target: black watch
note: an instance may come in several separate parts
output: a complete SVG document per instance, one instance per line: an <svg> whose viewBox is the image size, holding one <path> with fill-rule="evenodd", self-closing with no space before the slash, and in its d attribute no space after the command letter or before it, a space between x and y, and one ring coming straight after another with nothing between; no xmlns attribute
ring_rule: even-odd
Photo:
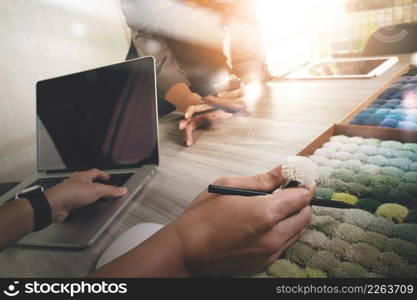
<svg viewBox="0 0 417 300"><path fill-rule="evenodd" d="M48 226L52 223L52 215L51 208L49 202L44 193L44 189L41 185L37 185L27 188L20 192L15 195L15 199L23 198L27 198L32 207L34 212L34 231L38 231L43 229Z"/></svg>

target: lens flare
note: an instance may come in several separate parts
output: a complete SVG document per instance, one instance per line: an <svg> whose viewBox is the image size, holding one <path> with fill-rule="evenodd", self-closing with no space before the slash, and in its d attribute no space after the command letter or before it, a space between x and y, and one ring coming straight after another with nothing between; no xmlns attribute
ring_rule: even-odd
<svg viewBox="0 0 417 300"><path fill-rule="evenodd" d="M410 58L410 60L411 64L416 65L417 63L417 52L413 54L412 54Z"/></svg>
<svg viewBox="0 0 417 300"><path fill-rule="evenodd" d="M259 82L250 82L244 87L245 93L244 100L248 110L250 111L254 109L257 103L261 97L262 95L262 84Z"/></svg>
<svg viewBox="0 0 417 300"><path fill-rule="evenodd" d="M406 93L405 93L403 102L402 103L402 104L407 111L406 113L409 114L417 109L417 92L415 91L410 91Z"/></svg>

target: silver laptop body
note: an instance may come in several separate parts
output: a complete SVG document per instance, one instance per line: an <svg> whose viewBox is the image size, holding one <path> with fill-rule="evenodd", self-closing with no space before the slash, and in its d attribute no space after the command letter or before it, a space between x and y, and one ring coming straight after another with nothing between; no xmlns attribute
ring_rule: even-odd
<svg viewBox="0 0 417 300"><path fill-rule="evenodd" d="M82 248L92 245L115 218L143 187L155 171L159 163L159 153L155 62L153 57L146 57L56 78L41 81L37 83L37 173L23 181L0 198L1 205L12 199L17 193L41 180L45 182L67 177L75 170L86 170L96 167L118 178L130 177L121 186L128 187L128 194L118 199L102 199L91 205L73 211L63 223L51 225L41 231L32 233L18 242L19 245ZM95 129L90 120L100 124Z"/></svg>

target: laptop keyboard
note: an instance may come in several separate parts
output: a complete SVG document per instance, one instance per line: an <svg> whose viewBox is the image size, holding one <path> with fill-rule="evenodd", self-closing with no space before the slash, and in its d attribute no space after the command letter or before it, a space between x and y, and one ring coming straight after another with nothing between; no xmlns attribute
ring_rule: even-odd
<svg viewBox="0 0 417 300"><path fill-rule="evenodd" d="M110 174L110 176L109 180L105 180L98 178L94 180L93 181L93 182L98 183L109 185L117 186L119 187L124 185L134 173L121 173L119 174ZM69 177L58 177L56 178L42 178L34 182L27 187L29 187L37 185L41 185L42 186L46 189L50 188L60 183Z"/></svg>
<svg viewBox="0 0 417 300"><path fill-rule="evenodd" d="M93 181L93 182L98 183L109 185L117 186L120 187L124 185L134 173L121 173L119 174L110 174L110 176L109 180L104 180L99 178L94 180ZM60 183L69 177L58 177L56 178L43 178L39 179L28 186L25 188L33 187L31 186L39 185L45 188L46 189L48 189ZM14 200L14 196L5 202L6 203ZM108 198L104 198L102 199L106 199Z"/></svg>
<svg viewBox="0 0 417 300"><path fill-rule="evenodd" d="M29 187L37 185L39 185L45 188L46 189L48 189L60 183L64 180L68 178L69 177L61 177L57 178L45 178L39 179L28 186Z"/></svg>
<svg viewBox="0 0 417 300"><path fill-rule="evenodd" d="M99 178L94 180L94 182L103 184L116 186L120 187L124 185L134 173L122 173L120 174L111 174L109 180L106 180L108 181Z"/></svg>

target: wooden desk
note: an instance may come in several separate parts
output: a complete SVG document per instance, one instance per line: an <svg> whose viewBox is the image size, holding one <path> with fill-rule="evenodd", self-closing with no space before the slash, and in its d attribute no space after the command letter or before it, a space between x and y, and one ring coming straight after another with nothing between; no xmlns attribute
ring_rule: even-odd
<svg viewBox="0 0 417 300"><path fill-rule="evenodd" d="M93 246L82 250L12 247L0 253L0 277L76 277L84 275L92 271L99 257L109 244L119 235L133 225L142 222L155 222L165 224L175 219L201 190L218 177L230 175L248 175L266 171L283 161L287 157L295 154L332 124L339 120L357 105L379 90L405 69L408 63L408 56L403 56L401 61L381 77L375 79L277 82L269 83L265 97L256 104L256 111L251 117L237 118L215 126L203 134L193 148L182 147L182 132L178 130L178 122L179 114L172 114L160 119L161 164L157 173L146 187L117 218Z"/></svg>

